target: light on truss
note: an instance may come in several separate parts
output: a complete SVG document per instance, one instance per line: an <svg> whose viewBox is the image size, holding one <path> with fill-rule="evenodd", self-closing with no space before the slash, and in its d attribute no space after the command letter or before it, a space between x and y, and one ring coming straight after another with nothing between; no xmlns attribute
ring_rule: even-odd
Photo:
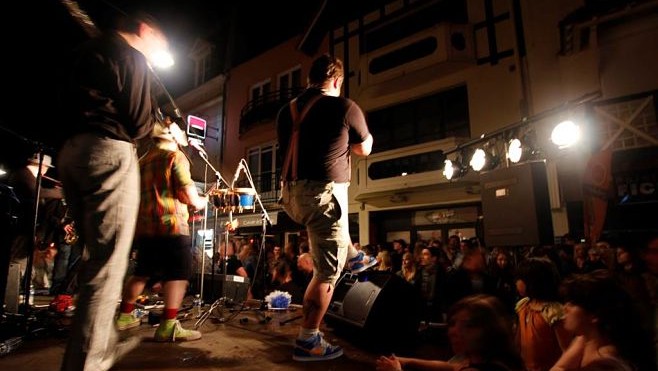
<svg viewBox="0 0 658 371"><path fill-rule="evenodd" d="M508 147L507 158L513 163L518 163L521 159L523 154L523 150L522 145L520 140L516 138L514 138L509 142Z"/></svg>
<svg viewBox="0 0 658 371"><path fill-rule="evenodd" d="M580 127L570 120L566 120L558 124L553 130L551 134L551 141L560 148L566 148L572 146L580 140L581 131L580 133Z"/></svg>
<svg viewBox="0 0 658 371"><path fill-rule="evenodd" d="M0 176L5 176L3 175L7 174L7 171L2 168L0 168Z"/></svg>
<svg viewBox="0 0 658 371"><path fill-rule="evenodd" d="M471 159L469 163L472 169L476 171L479 171L483 169L487 161L487 157L486 154L483 149L479 148L477 148L474 152Z"/></svg>
<svg viewBox="0 0 658 371"><path fill-rule="evenodd" d="M451 180L453 176L457 171L451 160L447 159L444 161L445 167L444 165L443 175L447 178L445 179Z"/></svg>

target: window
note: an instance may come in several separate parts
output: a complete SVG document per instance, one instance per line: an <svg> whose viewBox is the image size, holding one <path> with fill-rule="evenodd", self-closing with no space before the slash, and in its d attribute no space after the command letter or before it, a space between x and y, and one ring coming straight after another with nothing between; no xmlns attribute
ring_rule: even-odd
<svg viewBox="0 0 658 371"><path fill-rule="evenodd" d="M278 175L280 172L280 165L277 160L279 148L278 144L269 144L253 148L248 151L248 161L249 169L252 174L256 190L261 193L273 191L277 189Z"/></svg>
<svg viewBox="0 0 658 371"><path fill-rule="evenodd" d="M271 83L270 79L266 79L268 80L263 81L252 86L251 91L251 100L255 103L259 103L261 104L267 102L269 99L269 95L271 91Z"/></svg>
<svg viewBox="0 0 658 371"><path fill-rule="evenodd" d="M278 79L279 99L282 101L287 101L293 98L296 94L297 89L302 87L301 76L301 68L298 66L290 70L281 74Z"/></svg>
<svg viewBox="0 0 658 371"><path fill-rule="evenodd" d="M465 85L445 91L375 111L368 112L367 119L370 130L374 138L373 153L405 147L451 137L470 137L467 89Z"/></svg>
<svg viewBox="0 0 658 371"><path fill-rule="evenodd" d="M214 49L215 48L207 48L207 50L202 54L200 58L196 59L195 86L199 86L208 81L217 75L219 70L219 67Z"/></svg>

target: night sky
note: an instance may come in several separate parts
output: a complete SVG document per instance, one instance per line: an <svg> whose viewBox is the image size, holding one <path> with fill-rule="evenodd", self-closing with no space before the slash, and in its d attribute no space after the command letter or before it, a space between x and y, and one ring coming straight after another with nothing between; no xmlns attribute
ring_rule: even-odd
<svg viewBox="0 0 658 371"><path fill-rule="evenodd" d="M3 95L5 99L1 100L2 115L0 119L0 164L11 166L31 152L33 141L42 144L54 154L63 141L59 128L67 124L57 116L57 95L59 82L66 71L68 58L74 47L89 38L80 25L76 23L59 0L29 0L12 3L15 11L9 12L6 5L2 15ZM191 63L185 57L198 36L216 42L226 68L248 59L305 30L320 6L321 0L299 2L290 0L265 2L252 0L228 1L188 0L78 0L80 5L100 28L107 28L120 13L141 10L154 15L163 25L170 41L177 65L158 74L174 97L184 92L189 83Z"/></svg>

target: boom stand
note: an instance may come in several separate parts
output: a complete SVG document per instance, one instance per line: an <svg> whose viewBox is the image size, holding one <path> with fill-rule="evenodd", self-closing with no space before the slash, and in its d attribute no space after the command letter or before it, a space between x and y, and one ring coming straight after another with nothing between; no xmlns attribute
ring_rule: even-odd
<svg viewBox="0 0 658 371"><path fill-rule="evenodd" d="M211 313L219 307L231 304L232 299L225 296L222 296L214 302L206 312L201 315L195 324L195 328L199 328L209 317ZM232 208L229 208L229 215L228 224L225 229L225 243L223 260L224 264L223 271L225 281L228 274L228 256L229 236L231 227L233 224L233 212ZM263 230L260 255L262 256L265 240L266 222L272 223L264 207L257 192L255 192L255 197L263 213L263 222L262 220ZM235 182L239 176L241 169L244 169L246 175L250 183L251 188L255 191L255 186L251 175L245 160L241 159L231 186L233 190ZM230 318L228 319L223 316L219 318L220 323L227 322ZM254 279L257 275L257 273L259 262L254 273ZM254 282L251 282L251 288L253 289ZM221 291L225 292L225 287L223 287Z"/></svg>
<svg viewBox="0 0 658 371"><path fill-rule="evenodd" d="M257 280L258 275L258 271L261 266L261 261L264 264L268 263L263 259L264 257L267 225L272 225L271 220L266 209L263 205L259 194L256 191L255 198L262 212L262 216L261 220L262 224L262 231L260 247L259 251L259 255L256 266L254 272L254 278L251 284L251 291L254 292L254 286ZM252 189L256 190L251 173L244 159L241 159L244 162L243 166L246 175ZM263 277L262 282L263 290L263 294L265 294L265 286L266 284L265 279L266 275L263 267Z"/></svg>
<svg viewBox="0 0 658 371"><path fill-rule="evenodd" d="M224 233L225 237L224 241L223 268L224 281L222 285L222 296L213 302L207 310L200 315L194 327L198 328L209 318L210 314L218 308L227 305L232 300L223 295L225 291L225 284L227 275L228 263L228 249L230 230L230 225L232 225L233 217L232 215L233 213L231 209L229 209L229 225L225 227ZM222 323L228 320L222 316L221 316L217 319Z"/></svg>
<svg viewBox="0 0 658 371"><path fill-rule="evenodd" d="M203 244L201 247L201 263L200 286L200 299L203 300L204 285L205 271L205 232L207 229L207 216L208 218L207 206L204 212L204 223L203 221L204 237ZM200 157L202 158L206 165L206 169L209 168L215 173L216 177L216 184L214 188L218 188L222 181L228 186L228 182L221 176L220 172L216 170L208 160L207 153L201 148L197 146L192 146L197 149ZM215 222L216 224L217 215L215 212ZM213 238L214 241L214 235Z"/></svg>

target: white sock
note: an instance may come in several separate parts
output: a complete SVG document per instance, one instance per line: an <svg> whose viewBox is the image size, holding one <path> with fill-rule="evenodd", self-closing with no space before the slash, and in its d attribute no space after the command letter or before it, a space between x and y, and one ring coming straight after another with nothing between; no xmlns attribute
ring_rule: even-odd
<svg viewBox="0 0 658 371"><path fill-rule="evenodd" d="M317 328L312 329L308 329L301 327L298 335L298 339L303 340L307 340L315 336L319 333L319 329Z"/></svg>

